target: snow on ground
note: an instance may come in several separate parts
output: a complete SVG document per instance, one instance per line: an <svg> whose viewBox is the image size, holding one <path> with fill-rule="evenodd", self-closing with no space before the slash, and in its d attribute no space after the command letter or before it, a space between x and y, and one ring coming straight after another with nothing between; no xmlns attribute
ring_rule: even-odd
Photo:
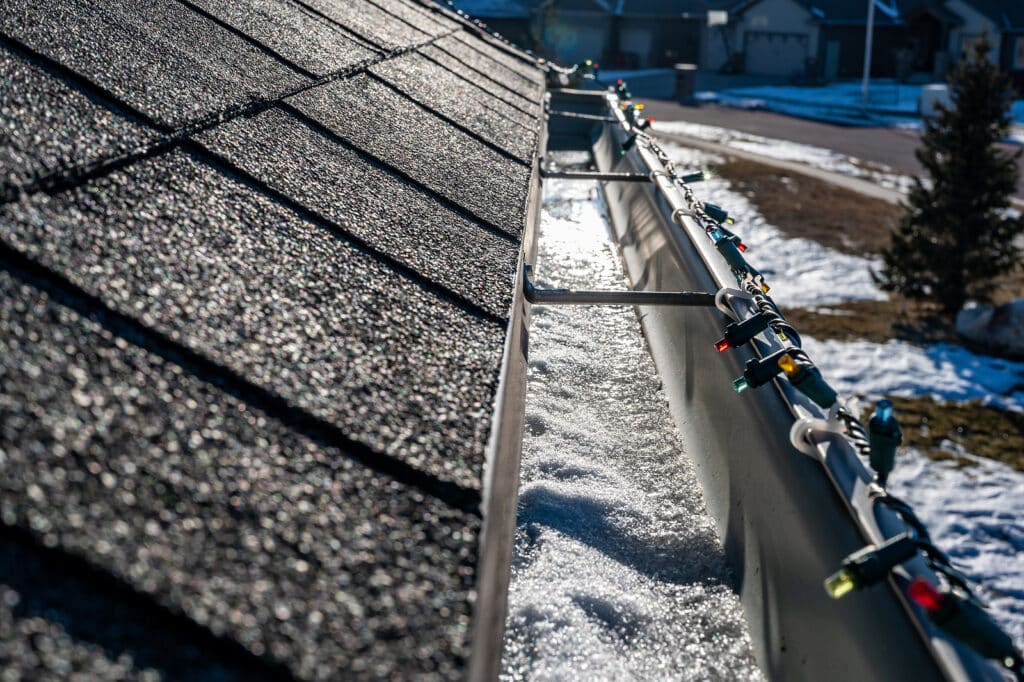
<svg viewBox="0 0 1024 682"><path fill-rule="evenodd" d="M913 180L908 176L900 174L880 164L867 165L859 159L824 148L750 134L734 130L680 121L664 122L658 121L654 126L655 132L676 133L705 140L770 158L799 163L818 169L871 180L880 186L906 192L912 186Z"/></svg>
<svg viewBox="0 0 1024 682"><path fill-rule="evenodd" d="M1000 463L954 451L956 446L949 445L957 459L935 461L911 449L900 453L888 487L894 494L911 504L917 514L927 525L933 539L972 580L976 592L989 606L993 616L1004 626L1020 647L1024 647L1024 493L1024 474Z"/></svg>
<svg viewBox="0 0 1024 682"><path fill-rule="evenodd" d="M749 250L745 256L750 263L764 274L775 300L783 307L807 307L853 300L885 300L886 296L871 280L869 269L880 265L869 259L841 253L806 239L786 237L777 227L768 224L746 197L732 190L727 180L713 177L694 187L699 199L724 207L737 223L730 228L742 237ZM685 168L700 168L719 160L714 155L664 142L663 147L670 157Z"/></svg>
<svg viewBox="0 0 1024 682"><path fill-rule="evenodd" d="M712 520L707 514L692 463L686 458L632 308L533 307L520 499L502 680L619 679L760 679L742 612ZM626 284L596 188L592 183L546 181L536 280L542 286L621 288Z"/></svg>
<svg viewBox="0 0 1024 682"><path fill-rule="evenodd" d="M904 397L930 395L937 399L957 401L981 399L996 406L1024 412L1024 364L973 353L961 347L945 344L919 346L895 339L883 344L863 341L818 340L804 336L803 346L835 389L845 395L857 394L874 396L891 395Z"/></svg>

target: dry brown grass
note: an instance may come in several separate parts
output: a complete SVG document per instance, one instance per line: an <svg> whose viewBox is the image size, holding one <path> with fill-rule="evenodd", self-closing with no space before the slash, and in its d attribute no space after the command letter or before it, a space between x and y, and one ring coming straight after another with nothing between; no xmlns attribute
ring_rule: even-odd
<svg viewBox="0 0 1024 682"><path fill-rule="evenodd" d="M859 301L816 308L783 309L784 316L802 333L818 339L855 340L864 340L881 343L895 338L918 344L943 342L952 343L961 343L948 319L944 318L937 306L898 299L891 299L886 301Z"/></svg>
<svg viewBox="0 0 1024 682"><path fill-rule="evenodd" d="M889 243L890 235L898 226L903 211L901 207L842 188L818 179L743 159L731 158L714 168L715 172L731 182L733 188L751 198L767 221L790 236L807 238L842 252L857 255L877 254Z"/></svg>

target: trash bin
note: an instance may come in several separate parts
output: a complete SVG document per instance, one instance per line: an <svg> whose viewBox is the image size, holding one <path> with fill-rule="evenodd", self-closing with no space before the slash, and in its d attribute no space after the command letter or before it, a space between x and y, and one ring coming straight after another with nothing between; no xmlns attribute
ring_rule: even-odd
<svg viewBox="0 0 1024 682"><path fill-rule="evenodd" d="M694 105L696 101L694 96L696 84L697 65L693 64L675 64L674 68L676 76L676 86L675 93L677 101L681 104L688 105Z"/></svg>

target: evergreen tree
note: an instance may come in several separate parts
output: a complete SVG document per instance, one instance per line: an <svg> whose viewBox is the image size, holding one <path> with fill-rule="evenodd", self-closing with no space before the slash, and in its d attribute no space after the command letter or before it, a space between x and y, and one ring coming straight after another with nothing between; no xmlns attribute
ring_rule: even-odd
<svg viewBox="0 0 1024 682"><path fill-rule="evenodd" d="M1013 240L1024 232L1024 219L1005 216L1011 194L1015 191L1018 175L1016 161L1021 152L1006 153L994 145L1009 133L1010 119L1008 112L1013 96L1009 77L988 59L989 45L985 37L976 44L974 59L960 61L949 79L952 108L941 107L935 117L926 121L923 143L915 154L931 178L930 188L917 177L910 193L908 210L888 249L883 252L884 264L879 281L882 287L910 298L937 301L948 314L955 315L967 300L988 301L997 279L1017 266L1021 255Z"/></svg>

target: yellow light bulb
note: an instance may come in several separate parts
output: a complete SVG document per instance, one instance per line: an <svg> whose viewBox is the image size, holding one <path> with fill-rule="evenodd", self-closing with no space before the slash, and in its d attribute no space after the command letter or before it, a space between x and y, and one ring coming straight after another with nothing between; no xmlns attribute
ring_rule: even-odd
<svg viewBox="0 0 1024 682"><path fill-rule="evenodd" d="M796 364L792 357L788 354L784 354L777 361L778 366L785 372L787 376L793 376L798 369Z"/></svg>
<svg viewBox="0 0 1024 682"><path fill-rule="evenodd" d="M639 111L640 111L644 110L645 106L644 104L640 103L639 103L635 105L635 108Z"/></svg>
<svg viewBox="0 0 1024 682"><path fill-rule="evenodd" d="M770 287L764 282L762 282L760 286L762 292L766 294L770 291Z"/></svg>
<svg viewBox="0 0 1024 682"><path fill-rule="evenodd" d="M842 569L831 576L824 581L824 586L827 593L834 599L839 599L855 589L856 585L852 575L845 569Z"/></svg>

